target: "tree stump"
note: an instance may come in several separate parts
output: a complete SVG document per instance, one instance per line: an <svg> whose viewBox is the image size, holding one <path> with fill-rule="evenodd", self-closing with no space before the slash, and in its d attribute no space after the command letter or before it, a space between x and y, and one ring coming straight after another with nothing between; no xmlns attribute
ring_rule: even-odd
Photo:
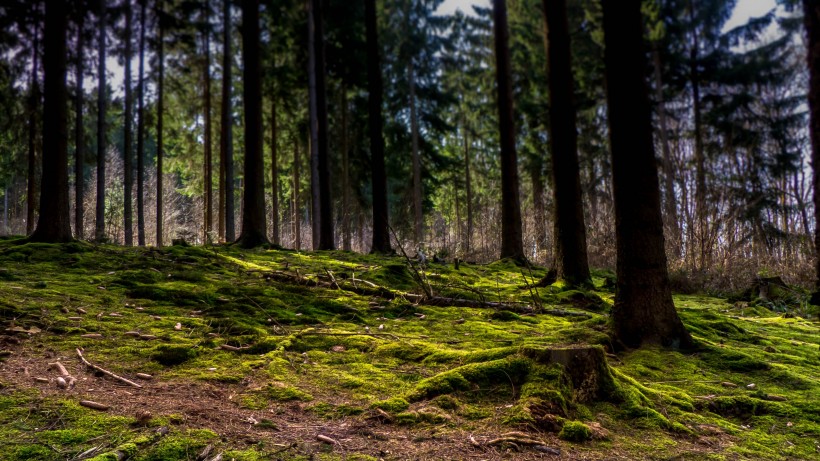
<svg viewBox="0 0 820 461"><path fill-rule="evenodd" d="M572 392L573 400L580 403L598 400L608 400L612 399L617 388L613 377L607 364L604 349L600 346L570 346L559 348L542 349L527 347L522 349L522 354L541 364L549 364L556 363L562 366L572 385Z"/></svg>

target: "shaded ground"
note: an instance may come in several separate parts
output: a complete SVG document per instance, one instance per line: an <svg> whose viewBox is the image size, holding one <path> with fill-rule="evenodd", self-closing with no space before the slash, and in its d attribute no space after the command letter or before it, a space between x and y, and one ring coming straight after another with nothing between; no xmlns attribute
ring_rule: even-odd
<svg viewBox="0 0 820 461"><path fill-rule="evenodd" d="M0 241L0 314L4 320L0 349L8 352L0 366L0 459L105 459L108 451L136 460L195 459L207 447L229 459L820 459L820 355L817 323L794 315L813 312L795 290L774 306L772 300L732 303L709 297L677 296L678 311L702 347L691 353L645 350L608 358L613 385L595 401L578 401L578 390L562 367L533 360L533 351L568 345L607 345L605 326L612 293L567 291L559 285L536 289L526 287L546 274L542 268L523 269L501 262L485 266L431 264L416 271L402 258L382 258L339 252L317 254L280 251L243 252L232 248L141 250L84 245L21 245ZM426 282L437 296L496 304L470 308L415 305ZM75 354L80 346L90 362L132 380L138 372L153 375L139 390L87 369ZM48 364L59 360L78 381L72 389L60 389ZM112 406L102 413L78 405L83 398Z"/></svg>

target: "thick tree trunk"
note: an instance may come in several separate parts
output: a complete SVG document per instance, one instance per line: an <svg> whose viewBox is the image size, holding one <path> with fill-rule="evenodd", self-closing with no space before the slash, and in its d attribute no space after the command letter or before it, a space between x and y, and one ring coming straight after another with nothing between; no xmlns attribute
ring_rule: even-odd
<svg viewBox="0 0 820 461"><path fill-rule="evenodd" d="M26 234L31 235L35 228L35 211L38 207L37 168L37 114L40 102L40 95L38 75L39 49L39 32L35 27L32 49L32 67L30 83L29 107L27 173L26 216Z"/></svg>
<svg viewBox="0 0 820 461"><path fill-rule="evenodd" d="M76 85L75 114L75 216L75 238L82 240L84 236L84 160L85 143L83 119L84 101L84 91L83 87L84 75L84 30L85 10L81 8L78 12L77 27L78 32L77 39Z"/></svg>
<svg viewBox="0 0 820 461"><path fill-rule="evenodd" d="M414 240L417 245L424 241L422 200L421 163L419 149L419 131L416 104L414 64L411 59L408 65L409 95L410 113L413 181L413 198L414 220Z"/></svg>
<svg viewBox="0 0 820 461"><path fill-rule="evenodd" d="M392 253L392 249L389 235L387 189L387 181L384 156L384 141L382 131L383 122L382 117L382 106L383 90L378 39L376 15L376 0L365 0L366 39L368 60L367 64L369 103L369 127L371 158L372 190L373 206L373 232L371 252L378 253Z"/></svg>
<svg viewBox="0 0 820 461"><path fill-rule="evenodd" d="M318 150L319 146L318 138L319 130L317 96L317 57L315 7L313 0L308 0L308 43L309 49L308 64L310 125L308 146L310 159L309 163L310 169L310 199L312 242L312 249L317 250L319 245L321 226L321 215L319 211L320 201L320 195Z"/></svg>
<svg viewBox="0 0 820 461"><path fill-rule="evenodd" d="M159 18L158 51L158 71L157 94L157 153L156 166L157 170L156 175L157 180L156 217L156 247L163 247L163 163L164 147L163 143L164 101L164 32L165 34L163 20ZM164 15L164 4L163 0L159 0L157 4L158 17Z"/></svg>
<svg viewBox="0 0 820 461"><path fill-rule="evenodd" d="M500 257L513 259L520 262L526 261L523 249L523 235L520 206L518 165L515 138L510 58L506 0L493 0L493 17L495 49L501 155L501 212L502 228Z"/></svg>
<svg viewBox="0 0 820 461"><path fill-rule="evenodd" d="M543 4L547 28L549 77L550 111L550 133L555 206L554 222L555 228L555 246L558 275L571 285L582 285L591 284L587 255L586 234L584 219L577 145L576 115L573 97L574 85L572 73L569 30L566 6L566 0L544 0Z"/></svg>
<svg viewBox="0 0 820 461"><path fill-rule="evenodd" d="M264 198L264 164L262 154L261 78L259 40L259 0L243 0L242 5L243 26L242 30L243 86L243 99L245 111L244 141L245 145L243 210L242 217L242 231L237 243L244 248L252 248L268 243L266 228L266 218Z"/></svg>
<svg viewBox="0 0 820 461"><path fill-rule="evenodd" d="M660 204L659 184L652 138L651 113L645 74L645 60L641 11L641 0L602 0L605 41L605 72L612 161L613 189L615 201L617 253L617 287L612 316L614 342L620 346L635 347L650 343L676 348L692 347L692 340L679 318L672 300L667 269Z"/></svg>
<svg viewBox="0 0 820 461"><path fill-rule="evenodd" d="M278 156L277 148L278 136L277 128L276 105L275 96L271 95L271 154L272 194L272 209L273 245L281 245L280 238L280 216L279 189L278 185L279 181Z"/></svg>
<svg viewBox="0 0 820 461"><path fill-rule="evenodd" d="M123 153L124 161L124 211L123 215L124 233L124 245L133 247L133 218L132 195L133 185L132 144L132 115L133 107L131 83L132 33L132 9L131 0L125 0L125 57L124 82L125 104L123 121L124 125Z"/></svg>
<svg viewBox="0 0 820 461"><path fill-rule="evenodd" d="M137 139L137 237L139 246L145 246L146 242L145 237L144 189L145 179L144 175L145 169L145 154L144 150L145 142L145 124L144 101L145 86L144 77L145 37L147 22L146 6L147 0L140 0L140 31L138 85L138 116Z"/></svg>
<svg viewBox="0 0 820 461"><path fill-rule="evenodd" d="M319 239L318 250L335 250L335 244L331 185L328 142L328 129L326 77L325 48L323 17L323 0L311 0L313 5L314 37L315 56L316 86L315 91L317 115L316 119L317 125L317 163L319 187Z"/></svg>
<svg viewBox="0 0 820 461"><path fill-rule="evenodd" d="M106 125L106 72L105 63L106 57L105 46L106 24L106 7L105 2L101 0L98 21L98 53L99 57L98 66L98 93L97 148L97 175L95 221L95 241L100 242L105 241L105 182L106 170L105 159L107 146Z"/></svg>
<svg viewBox="0 0 820 461"><path fill-rule="evenodd" d="M804 25L806 30L807 60L809 71L809 89L808 100L810 120L810 135L812 151L813 183L813 200L815 210L820 210L820 0L803 0L804 18ZM820 213L815 211L815 231L814 239L815 247L816 291L820 294ZM819 296L815 294L814 298Z"/></svg>
<svg viewBox="0 0 820 461"><path fill-rule="evenodd" d="M210 51L210 2L206 0L205 5L205 18L206 24L204 32L204 66L203 79L204 89L203 93L204 103L204 200L204 237L203 242L208 242L212 231L213 213L213 185L212 172L213 174L212 143L211 102L211 79L210 68L211 64Z"/></svg>
<svg viewBox="0 0 820 461"><path fill-rule="evenodd" d="M67 2L46 1L44 48L44 87L43 156L42 199L39 214L39 220L36 229L29 240L43 242L66 242L72 240L69 201L67 137L66 33L67 29Z"/></svg>
<svg viewBox="0 0 820 461"><path fill-rule="evenodd" d="M231 19L230 14L230 0L223 0L223 58L222 69L223 73L222 88L220 166L225 171L222 177L224 193L219 194L225 214L221 214L220 219L224 219L224 237L226 242L233 242L235 238L235 223L233 145L233 138L232 134L233 122L231 107L232 81Z"/></svg>

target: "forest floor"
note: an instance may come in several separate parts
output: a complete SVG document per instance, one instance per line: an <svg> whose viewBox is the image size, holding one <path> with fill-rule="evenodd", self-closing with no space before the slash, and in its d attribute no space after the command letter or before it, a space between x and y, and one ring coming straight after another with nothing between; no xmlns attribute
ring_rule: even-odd
<svg viewBox="0 0 820 461"><path fill-rule="evenodd" d="M403 257L367 256L344 252L246 251L231 247L181 247L142 249L74 243L62 245L31 244L8 238L0 242L0 460L417 460L470 459L669 460L820 459L820 322L801 290L781 287L730 301L705 295L675 295L676 306L699 347L685 352L648 348L605 356L607 320L612 301L611 274L597 271L593 291L566 290L560 283L536 289L530 285L547 274L544 268L522 269L503 260L489 265L431 263L417 269ZM569 348L597 351L603 361L593 399L569 369L542 357ZM83 365L78 350L87 361L124 381ZM85 400L104 404L107 410L87 408ZM419 296L429 289L436 298L434 302ZM68 376L62 377L56 362L62 363Z"/></svg>

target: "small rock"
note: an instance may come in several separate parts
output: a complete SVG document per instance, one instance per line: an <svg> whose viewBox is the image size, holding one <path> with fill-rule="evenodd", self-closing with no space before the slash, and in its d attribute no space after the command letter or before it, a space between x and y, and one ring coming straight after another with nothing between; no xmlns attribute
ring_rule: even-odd
<svg viewBox="0 0 820 461"><path fill-rule="evenodd" d="M756 384L752 383L751 383L747 385L746 384L746 388L750 390L752 390L756 388Z"/></svg>
<svg viewBox="0 0 820 461"><path fill-rule="evenodd" d="M331 347L331 351L336 352L343 352L346 350L344 346L340 345L335 345Z"/></svg>
<svg viewBox="0 0 820 461"><path fill-rule="evenodd" d="M62 377L57 377L56 380L57 386L62 389L66 389L68 386L68 384L66 380Z"/></svg>
<svg viewBox="0 0 820 461"><path fill-rule="evenodd" d="M736 384L729 382L723 382L720 384L724 387L729 388L736 388L737 386Z"/></svg>
<svg viewBox="0 0 820 461"><path fill-rule="evenodd" d="M178 322L178 323L175 324L174 329L174 330L178 331L182 330L182 324Z"/></svg>
<svg viewBox="0 0 820 461"><path fill-rule="evenodd" d="M789 427L793 427L794 425L794 423L790 421L788 422L787 422L786 426Z"/></svg>
<svg viewBox="0 0 820 461"><path fill-rule="evenodd" d="M116 312L109 313L109 316L112 317L122 317L122 314L121 314L117 312Z"/></svg>
<svg viewBox="0 0 820 461"><path fill-rule="evenodd" d="M384 330L385 327L384 324L380 324L378 328L380 330Z"/></svg>

